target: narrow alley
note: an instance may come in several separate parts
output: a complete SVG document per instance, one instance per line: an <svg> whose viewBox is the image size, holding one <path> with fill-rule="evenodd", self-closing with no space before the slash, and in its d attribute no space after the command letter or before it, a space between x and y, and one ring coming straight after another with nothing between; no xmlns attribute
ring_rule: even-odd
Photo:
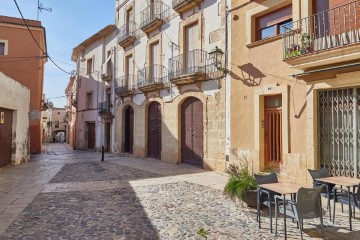
<svg viewBox="0 0 360 240"><path fill-rule="evenodd" d="M101 153L75 151L65 144L46 144L43 149L43 154L35 155L30 162L16 167L8 166L0 169L0 239L166 239L204 239L199 233L203 228L207 239L274 239L269 230L269 219L263 216L263 229L258 229L256 219L256 211L249 208L242 208L223 196L222 190L228 177L224 174L210 172L184 164L178 165L169 164L153 159L142 159L106 154L104 163L100 161ZM320 238L320 233L313 222L306 222L305 232L308 239ZM352 233L342 230L342 239L354 239L359 232L360 226L356 224ZM288 231L289 237L299 236L295 223ZM326 231L328 239L336 239L337 234L328 232L338 228L331 227ZM344 225L341 229L346 229L346 217L339 217L338 225ZM279 231L280 237L282 233L280 227Z"/></svg>

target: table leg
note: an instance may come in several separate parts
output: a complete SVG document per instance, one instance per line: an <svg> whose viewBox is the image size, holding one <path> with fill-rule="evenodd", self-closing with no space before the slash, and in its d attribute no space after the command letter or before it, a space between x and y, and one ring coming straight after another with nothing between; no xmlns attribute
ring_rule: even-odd
<svg viewBox="0 0 360 240"><path fill-rule="evenodd" d="M284 232L285 240L287 239L286 223L286 203L285 194L283 194L283 200L284 214Z"/></svg>
<svg viewBox="0 0 360 240"><path fill-rule="evenodd" d="M328 204L329 218L330 223L331 221L331 216L332 218L331 214L331 210L330 199L330 192L331 194L330 190L330 186L328 183L327 187L327 191L328 192L327 194L328 200ZM334 204L334 209L335 207L335 202Z"/></svg>
<svg viewBox="0 0 360 240"><path fill-rule="evenodd" d="M351 220L352 216L352 211L350 201L350 187L348 187L348 199L349 213L349 217L350 231L352 231L352 218Z"/></svg>

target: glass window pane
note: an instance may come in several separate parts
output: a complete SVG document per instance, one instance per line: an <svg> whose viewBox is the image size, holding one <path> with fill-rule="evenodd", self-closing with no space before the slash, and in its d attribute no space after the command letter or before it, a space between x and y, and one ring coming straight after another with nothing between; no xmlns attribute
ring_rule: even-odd
<svg viewBox="0 0 360 240"><path fill-rule="evenodd" d="M279 33L282 34L286 31L285 30L286 28L288 32L289 31L293 29L293 24L292 20L284 22L283 22L279 24Z"/></svg>
<svg viewBox="0 0 360 240"><path fill-rule="evenodd" d="M0 55L5 55L5 43L1 42L0 43Z"/></svg>
<svg viewBox="0 0 360 240"><path fill-rule="evenodd" d="M274 36L275 34L275 26L271 26L260 30L259 33L259 40Z"/></svg>

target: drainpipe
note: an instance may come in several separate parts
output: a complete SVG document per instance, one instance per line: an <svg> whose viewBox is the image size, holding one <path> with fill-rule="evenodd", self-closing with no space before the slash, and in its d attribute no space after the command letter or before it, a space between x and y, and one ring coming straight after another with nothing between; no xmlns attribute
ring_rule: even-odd
<svg viewBox="0 0 360 240"><path fill-rule="evenodd" d="M116 112L115 93L115 86L116 88L115 82L115 78L116 70L115 72L116 62L116 46L114 46L111 51L112 57L112 61L113 65L112 70L112 91L111 96L112 108L112 112L113 116L115 116ZM115 125L116 123L115 118L114 118L112 123L111 136L111 152L116 152L115 147Z"/></svg>

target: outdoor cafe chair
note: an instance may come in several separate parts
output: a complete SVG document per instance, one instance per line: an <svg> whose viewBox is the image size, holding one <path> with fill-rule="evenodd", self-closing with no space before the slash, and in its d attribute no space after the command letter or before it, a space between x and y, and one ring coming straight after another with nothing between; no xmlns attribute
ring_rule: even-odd
<svg viewBox="0 0 360 240"><path fill-rule="evenodd" d="M330 220L331 218L330 199L334 199L334 190L335 184L325 183L323 183L315 179L330 177L329 171L326 167L322 167L322 168L318 170L314 170L308 169L308 171L310 174L313 180L313 187L318 187L324 184L325 186L325 188L321 194L321 196L328 199L327 208L329 211ZM341 206L343 212L343 203ZM336 198L335 201L337 201Z"/></svg>
<svg viewBox="0 0 360 240"><path fill-rule="evenodd" d="M303 239L303 219L307 219L320 218L320 223L322 239L325 237L323 227L323 211L321 203L321 199L320 194L325 189L325 185L321 185L320 187L310 188L300 188L296 196L296 201L288 200L284 203L283 198L279 196L275 196L275 236L277 233L277 221L278 213L284 214L285 211L286 215L296 220L300 229L301 239ZM283 209L286 208L286 211Z"/></svg>
<svg viewBox="0 0 360 240"><path fill-rule="evenodd" d="M349 190L345 189L334 188L335 192L334 190L335 197L339 203L340 202L342 204L348 205L350 204L351 207L357 208L360 210L360 183L357 187L357 191L355 192L348 192L348 191ZM335 216L335 200L334 202L333 221L334 224ZM349 204L348 194L349 193L350 195L350 203ZM338 194L338 190L341 194L339 196ZM354 213L353 217L355 218L355 210Z"/></svg>
<svg viewBox="0 0 360 240"><path fill-rule="evenodd" d="M260 211L260 206L263 205L267 206L269 208L270 216L270 229L272 233L272 209L275 204L274 196L279 194L272 192L268 190L259 188L257 192L257 220L259 223L259 228L261 228ZM277 183L278 183L278 179L276 174L274 171L273 173L267 174L266 175L254 174L254 176L258 185L264 184Z"/></svg>

